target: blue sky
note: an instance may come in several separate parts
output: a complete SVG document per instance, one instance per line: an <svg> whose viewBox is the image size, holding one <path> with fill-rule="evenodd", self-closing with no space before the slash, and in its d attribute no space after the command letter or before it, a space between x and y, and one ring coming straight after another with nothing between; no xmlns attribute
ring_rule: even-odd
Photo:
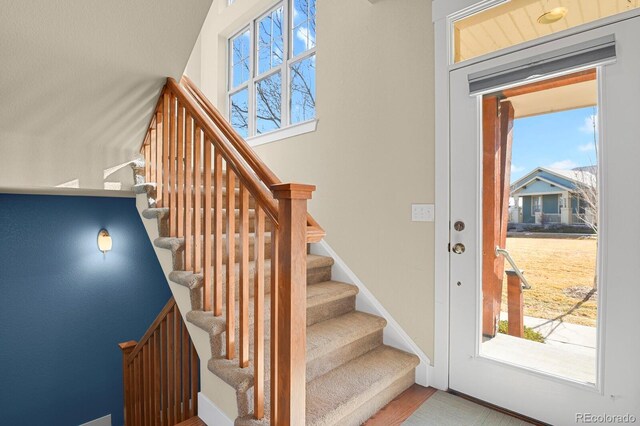
<svg viewBox="0 0 640 426"><path fill-rule="evenodd" d="M512 157L511 181L513 182L526 174L533 169L540 166L563 169L571 169L575 167L596 164L596 152L594 142L593 117L596 112L592 107L584 108L518 119L514 120L514 133Z"/></svg>

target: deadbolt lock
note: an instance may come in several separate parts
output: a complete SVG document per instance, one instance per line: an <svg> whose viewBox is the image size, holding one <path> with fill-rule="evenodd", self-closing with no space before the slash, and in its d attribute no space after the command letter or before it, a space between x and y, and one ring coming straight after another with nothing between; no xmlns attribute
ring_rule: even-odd
<svg viewBox="0 0 640 426"><path fill-rule="evenodd" d="M462 231L465 229L465 225L464 222L460 221L456 221L454 224L454 229L457 231Z"/></svg>
<svg viewBox="0 0 640 426"><path fill-rule="evenodd" d="M460 243L456 243L452 248L452 251L457 254L461 254L464 253L466 248L465 248L464 244Z"/></svg>

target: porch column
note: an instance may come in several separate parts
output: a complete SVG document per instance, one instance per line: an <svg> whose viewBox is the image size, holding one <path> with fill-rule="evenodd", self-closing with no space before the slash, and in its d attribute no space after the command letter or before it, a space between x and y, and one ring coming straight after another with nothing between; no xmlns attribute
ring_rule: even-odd
<svg viewBox="0 0 640 426"><path fill-rule="evenodd" d="M571 196L569 192L565 190L560 196L564 198L565 202L564 207L561 207L561 224L573 224L573 218L571 204Z"/></svg>
<svg viewBox="0 0 640 426"><path fill-rule="evenodd" d="M483 335L491 337L496 336L501 304L504 269L504 260L502 256L497 257L495 251L496 246L505 247L507 234L510 184L511 153L513 134L514 109L510 101L504 101L494 96L484 98L483 105L483 237L482 248L483 252L482 267L483 309Z"/></svg>
<svg viewBox="0 0 640 426"><path fill-rule="evenodd" d="M513 209L511 213L510 221L513 223L519 223L520 221L520 209L519 205L520 201L520 197L518 196L514 196L514 205Z"/></svg>

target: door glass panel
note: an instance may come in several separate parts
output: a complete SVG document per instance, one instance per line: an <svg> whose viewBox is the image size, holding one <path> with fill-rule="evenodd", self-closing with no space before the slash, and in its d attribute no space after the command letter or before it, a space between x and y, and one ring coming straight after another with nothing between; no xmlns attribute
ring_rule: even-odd
<svg viewBox="0 0 640 426"><path fill-rule="evenodd" d="M466 60L529 41L603 18L625 12L640 7L640 0L609 0L605 1L593 0L513 0L454 22L454 63Z"/></svg>
<svg viewBox="0 0 640 426"><path fill-rule="evenodd" d="M483 225L481 355L534 370L584 383L596 383L598 288L603 284L598 281L597 259L599 234L598 221L600 215L598 185L598 102L596 70L587 70L493 93L483 96L483 148L482 181Z"/></svg>

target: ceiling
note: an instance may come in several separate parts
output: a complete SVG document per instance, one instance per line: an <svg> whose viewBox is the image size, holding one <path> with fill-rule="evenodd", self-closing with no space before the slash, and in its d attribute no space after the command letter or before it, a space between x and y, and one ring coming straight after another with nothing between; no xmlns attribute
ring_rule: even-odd
<svg viewBox="0 0 640 426"><path fill-rule="evenodd" d="M73 1L69 0L0 0L0 154L0 188L37 187L51 187L66 183L83 188L104 188L105 170L131 160L141 144L159 92L167 76L181 77L212 0L98 0Z"/></svg>
<svg viewBox="0 0 640 426"><path fill-rule="evenodd" d="M628 10L640 7L640 0L512 0L505 3L456 22L455 25L457 50L456 55L456 62L468 59L525 42L602 18L624 12ZM542 14L556 7L564 7L568 9L567 15L558 22L551 24L540 24L536 21Z"/></svg>
<svg viewBox="0 0 640 426"><path fill-rule="evenodd" d="M507 99L511 102L514 108L515 118L521 118L550 113L558 112L572 109L588 107L597 105L598 90L596 80L588 81L534 92L517 96L512 96Z"/></svg>

